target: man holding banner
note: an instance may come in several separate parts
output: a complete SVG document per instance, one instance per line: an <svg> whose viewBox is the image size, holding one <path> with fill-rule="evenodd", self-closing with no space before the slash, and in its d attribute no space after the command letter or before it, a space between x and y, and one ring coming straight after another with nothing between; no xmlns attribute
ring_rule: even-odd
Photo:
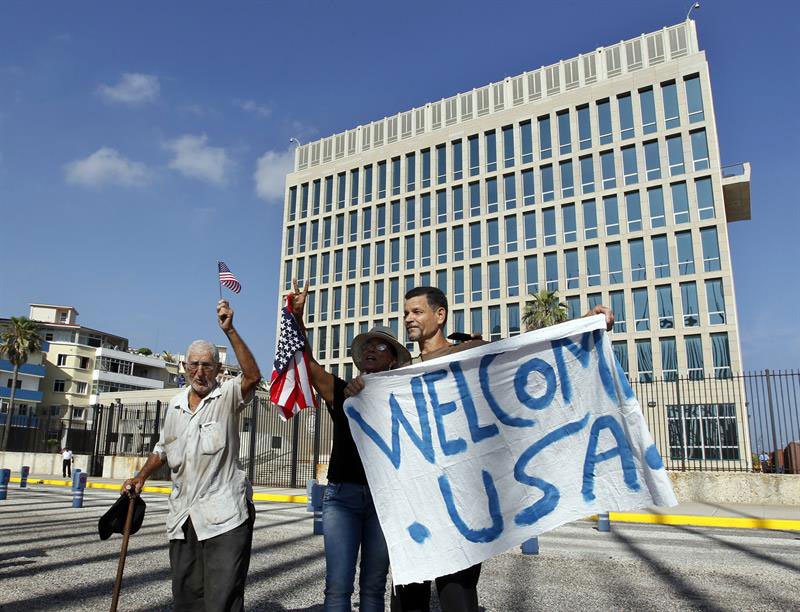
<svg viewBox="0 0 800 612"><path fill-rule="evenodd" d="M477 610L477 585L481 561L559 525L596 512L643 506L654 503L675 504L675 499L633 393L615 363L605 331L613 322L613 314L601 307L601 314L489 344L449 345L442 332L447 316L447 300L437 288L416 288L406 295L405 320L409 338L418 342L425 363L351 382L351 391L361 393L344 404L353 425L353 436L362 456L389 549L396 595L393 610L427 610L431 579L436 578L442 610ZM362 411L362 406L388 404L388 411Z"/></svg>

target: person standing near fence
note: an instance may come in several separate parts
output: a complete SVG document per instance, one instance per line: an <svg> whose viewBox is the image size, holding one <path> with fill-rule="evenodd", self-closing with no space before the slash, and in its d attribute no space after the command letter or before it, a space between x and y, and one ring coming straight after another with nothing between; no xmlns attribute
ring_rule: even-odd
<svg viewBox="0 0 800 612"><path fill-rule="evenodd" d="M73 460L73 452L68 448L64 446L62 454L62 477L71 477L71 468Z"/></svg>
<svg viewBox="0 0 800 612"><path fill-rule="evenodd" d="M217 305L218 324L230 342L242 371L241 375L220 385L216 381L221 368L217 348L207 341L197 340L188 347L185 364L189 386L170 401L159 440L139 474L123 482L122 491L137 496L150 475L166 462L170 466L173 489L169 502L167 524L174 610L239 611L244 609L244 589L250 558L255 510L252 501L252 488L239 464L239 413L252 398L261 377L260 370L252 354L233 326L233 311L226 300L221 299Z"/></svg>
<svg viewBox="0 0 800 612"><path fill-rule="evenodd" d="M384 610L385 591L389 564L388 552L382 530L378 520L362 463L350 431L343 405L348 394L346 382L330 373L314 360L308 347L310 382L326 403L333 422L333 441L323 505L324 542L326 565L324 610L328 612L350 612L359 549L361 554L359 595L360 610L374 612ZM377 326L355 337L351 349L353 364L364 374L394 369L410 362L410 354L397 340L388 327ZM293 281L292 312L299 326L303 327L303 313L308 292L308 283L301 292Z"/></svg>

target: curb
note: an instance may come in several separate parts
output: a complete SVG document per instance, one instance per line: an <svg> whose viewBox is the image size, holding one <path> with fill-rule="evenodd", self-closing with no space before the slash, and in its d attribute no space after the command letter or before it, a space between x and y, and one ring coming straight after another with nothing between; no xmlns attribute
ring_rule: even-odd
<svg viewBox="0 0 800 612"><path fill-rule="evenodd" d="M711 516L695 515L669 515L623 512L610 512L610 521L620 523L646 524L725 528L800 531L800 520ZM253 501L260 501L286 503L307 504L309 498L305 495L295 495L253 492ZM57 486L71 486L71 481L54 479L29 479L27 483ZM87 482L87 488L118 490L120 485L112 483ZM171 493L171 487L145 486L143 492L167 494ZM592 515L586 519L597 523L598 515ZM20 477L11 477L10 482L19 483Z"/></svg>

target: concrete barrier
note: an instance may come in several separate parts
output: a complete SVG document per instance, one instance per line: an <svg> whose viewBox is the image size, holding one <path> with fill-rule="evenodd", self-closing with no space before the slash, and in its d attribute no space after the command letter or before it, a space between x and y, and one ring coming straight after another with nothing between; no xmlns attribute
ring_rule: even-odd
<svg viewBox="0 0 800 612"><path fill-rule="evenodd" d="M800 475L792 474L772 474L737 472L668 472L678 499L681 503L696 502L725 504L729 503L763 505L800 505Z"/></svg>
<svg viewBox="0 0 800 612"><path fill-rule="evenodd" d="M4 451L0 453L0 465L9 466L13 471L18 472L22 466L29 466L31 474L46 474L55 475L60 477L62 473L62 457L60 453L43 453L21 452ZM73 455L74 462L72 468L84 471L88 470L89 455Z"/></svg>

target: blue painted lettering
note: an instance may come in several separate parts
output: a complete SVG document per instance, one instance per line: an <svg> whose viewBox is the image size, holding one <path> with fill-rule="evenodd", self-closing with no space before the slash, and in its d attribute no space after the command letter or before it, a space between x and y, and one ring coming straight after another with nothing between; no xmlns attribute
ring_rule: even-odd
<svg viewBox="0 0 800 612"><path fill-rule="evenodd" d="M499 354L484 355L479 366L479 379L482 393L490 408L500 422L506 425L516 427L529 427L534 425L535 421L531 419L511 416L501 408L491 391L488 372L488 367L491 363Z"/></svg>
<svg viewBox="0 0 800 612"><path fill-rule="evenodd" d="M432 407L435 421L437 428L437 433L442 451L446 456L457 454L466 450L467 444L463 438L447 439L444 421L444 416L455 411L457 407L455 402L449 402L441 403L435 388L435 383L447 377L449 371L442 369L423 374L423 378L426 384Z"/></svg>
<svg viewBox="0 0 800 612"><path fill-rule="evenodd" d="M520 401L530 409L539 410L543 409L549 406L553 399L557 385L555 372L549 364L541 359L534 358L529 360L520 366L515 374L514 381L514 385L517 397ZM532 396L527 390L527 385L530 374L535 371L542 375L545 380L545 391L541 396L537 397Z"/></svg>
<svg viewBox="0 0 800 612"><path fill-rule="evenodd" d="M487 497L489 514L492 522L491 526L485 528L473 529L466 524L458 513L450 484L446 474L440 476L438 480L441 493L449 515L454 524L463 537L472 542L485 543L493 541L499 537L503 530L503 519L500 508L499 497L491 475L488 471L482 470L483 482ZM472 505L472 499L469 504Z"/></svg>
<svg viewBox="0 0 800 612"><path fill-rule="evenodd" d="M583 475L582 495L586 502L593 501L596 497L594 492L595 472L596 464L619 456L625 483L631 490L638 491L640 487L637 476L636 468L630 446L623 430L619 423L611 415L604 415L596 419L590 430L589 441L584 462ZM598 454L597 449L600 432L606 428L614 437L617 446Z"/></svg>

